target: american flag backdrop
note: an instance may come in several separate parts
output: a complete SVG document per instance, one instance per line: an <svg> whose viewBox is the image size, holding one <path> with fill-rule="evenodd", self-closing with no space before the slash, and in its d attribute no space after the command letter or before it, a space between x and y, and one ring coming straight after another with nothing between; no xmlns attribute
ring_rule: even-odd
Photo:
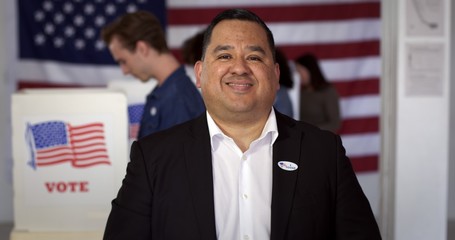
<svg viewBox="0 0 455 240"><path fill-rule="evenodd" d="M62 86L104 86L111 79L117 79L121 77L120 69L115 64L105 46L99 40L99 29L120 14L138 9L149 10L158 15L166 29L169 44L173 52L180 58L180 48L184 40L203 29L217 13L226 8L237 7L246 8L255 12L268 24L275 37L276 45L282 49L291 61L305 52L312 52L319 58L326 77L334 84L340 95L340 102L343 124L339 132L356 172L377 171L380 145L379 123L380 107L379 83L381 70L379 49L380 37L380 0L190 0L98 0L90 1L76 0L72 1L50 0L19 0L15 6L17 15L17 52L14 65L14 79L17 87Z"/></svg>
<svg viewBox="0 0 455 240"><path fill-rule="evenodd" d="M51 0L14 0L16 11L17 41L18 45L17 50L16 80L18 88L35 87L70 86L104 86L109 79L118 78L122 76L120 71L113 60L108 50L100 38L100 29L120 15L140 9L151 11L158 16L164 27L166 24L166 12L164 0L96 0L92 1L78 0L71 1Z"/></svg>
<svg viewBox="0 0 455 240"><path fill-rule="evenodd" d="M184 0L168 1L168 34L170 45L179 56L179 48L187 37L193 35L203 29L217 13L227 8L234 7L246 8L258 14L267 24L273 33L277 47L280 47L291 61L306 52L313 52L321 61L321 66L326 76L335 86L340 96L340 103L342 118L342 127L339 131L348 154L356 171L377 171L380 146L379 124L380 106L379 84L381 68L379 51L380 39L380 0L252 0L248 1L238 0L223 0L219 1L205 0L188 1Z"/></svg>
<svg viewBox="0 0 455 240"><path fill-rule="evenodd" d="M29 124L27 130L27 138L31 153L31 158L29 165L34 169L59 164L69 163L73 168L85 168L103 164L111 165L109 158L105 140L104 127L103 123L91 123L80 125L74 125L61 121L47 121L34 124Z"/></svg>

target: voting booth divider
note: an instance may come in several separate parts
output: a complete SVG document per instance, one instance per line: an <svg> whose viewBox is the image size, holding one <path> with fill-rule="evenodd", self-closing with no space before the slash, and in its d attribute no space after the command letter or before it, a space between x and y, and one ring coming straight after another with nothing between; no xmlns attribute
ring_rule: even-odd
<svg viewBox="0 0 455 240"><path fill-rule="evenodd" d="M108 215L111 208L111 201L115 196L125 175L129 157L128 116L128 101L126 93L109 89L55 89L25 90L12 95L12 125L14 208L14 228L10 236L11 240L94 239L101 239Z"/></svg>

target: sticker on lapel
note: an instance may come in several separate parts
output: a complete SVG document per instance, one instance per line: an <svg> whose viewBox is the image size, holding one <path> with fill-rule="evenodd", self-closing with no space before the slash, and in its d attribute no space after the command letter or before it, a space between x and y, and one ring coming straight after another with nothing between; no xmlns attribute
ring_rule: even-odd
<svg viewBox="0 0 455 240"><path fill-rule="evenodd" d="M298 165L292 162L286 161L280 161L279 163L278 161L278 166L282 169L288 171L294 171L298 169Z"/></svg>

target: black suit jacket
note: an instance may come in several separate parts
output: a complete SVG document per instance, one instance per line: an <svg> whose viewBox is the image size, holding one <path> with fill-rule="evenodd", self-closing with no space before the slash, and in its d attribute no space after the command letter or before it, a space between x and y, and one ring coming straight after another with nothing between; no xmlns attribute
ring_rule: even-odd
<svg viewBox="0 0 455 240"><path fill-rule="evenodd" d="M203 240L216 239L214 208L211 147L206 115L204 114L198 118L164 131L153 134L133 143L131 150L131 160L127 168L127 173L117 197L112 202L112 208L105 231L104 239L168 239ZM271 240L294 239L369 239L381 239L379 231L368 201L364 195L338 136L304 123L296 121L276 112L279 135L273 146L273 181L271 215ZM280 161L292 161L300 167L295 171L284 171L276 164Z"/></svg>

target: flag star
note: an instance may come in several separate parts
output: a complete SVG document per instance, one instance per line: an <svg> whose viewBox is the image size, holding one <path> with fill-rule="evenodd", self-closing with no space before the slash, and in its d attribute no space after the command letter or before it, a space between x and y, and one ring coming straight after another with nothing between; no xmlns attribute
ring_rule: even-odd
<svg viewBox="0 0 455 240"><path fill-rule="evenodd" d="M104 17L102 16L97 16L95 19L95 25L99 27L103 26L104 25L106 21Z"/></svg>
<svg viewBox="0 0 455 240"><path fill-rule="evenodd" d="M138 0L138 3L142 3L142 4L147 2L147 0Z"/></svg>
<svg viewBox="0 0 455 240"><path fill-rule="evenodd" d="M45 1L44 3L43 1L43 9L47 11L52 11L54 6L53 7L53 3L49 1Z"/></svg>
<svg viewBox="0 0 455 240"><path fill-rule="evenodd" d="M85 21L83 16L79 15L76 15L74 18L74 24L77 26L81 26L83 25Z"/></svg>
<svg viewBox="0 0 455 240"><path fill-rule="evenodd" d="M65 36L70 37L74 35L75 34L75 30L74 27L70 26L66 26L64 30Z"/></svg>
<svg viewBox="0 0 455 240"><path fill-rule="evenodd" d="M54 46L57 48L59 48L64 45L64 39L60 37L56 37L54 40Z"/></svg>
<svg viewBox="0 0 455 240"><path fill-rule="evenodd" d="M54 22L57 24L59 24L63 22L64 20L64 15L61 13L59 12L55 14L54 17Z"/></svg>
<svg viewBox="0 0 455 240"><path fill-rule="evenodd" d="M75 47L80 50L81 49L85 48L85 41L82 39L76 39L75 42Z"/></svg>
<svg viewBox="0 0 455 240"><path fill-rule="evenodd" d="M74 8L73 4L69 2L66 2L63 7L64 12L68 14L73 12Z"/></svg>
<svg viewBox="0 0 455 240"><path fill-rule="evenodd" d="M105 9L105 10L107 14L111 15L115 14L116 10L116 7L112 4L108 4Z"/></svg>
<svg viewBox="0 0 455 240"><path fill-rule="evenodd" d="M45 39L46 40L44 35L42 34L37 34L36 36L35 34L34 40L36 45L43 45L45 43Z"/></svg>
<svg viewBox="0 0 455 240"><path fill-rule="evenodd" d="M87 4L86 6L85 4L84 10L85 14L90 15L94 13L95 12L95 8L93 4Z"/></svg>
<svg viewBox="0 0 455 240"><path fill-rule="evenodd" d="M103 41L99 40L98 39L95 43L95 49L96 49L100 51L104 49L105 47L105 43Z"/></svg>
<svg viewBox="0 0 455 240"><path fill-rule="evenodd" d="M138 9L136 5L134 4L129 4L127 7L127 12L129 13L136 12Z"/></svg>
<svg viewBox="0 0 455 240"><path fill-rule="evenodd" d="M94 29L89 27L89 28L86 29L84 33L86 37L86 38L90 39L94 37L95 35L95 31Z"/></svg>
<svg viewBox="0 0 455 240"><path fill-rule="evenodd" d="M44 29L45 32L49 35L54 33L55 29L54 25L50 23L46 23Z"/></svg>
<svg viewBox="0 0 455 240"><path fill-rule="evenodd" d="M40 22L45 18L45 14L41 11L36 11L34 17L35 17L35 21Z"/></svg>
<svg viewBox="0 0 455 240"><path fill-rule="evenodd" d="M126 0L117 0L118 3L122 3Z"/></svg>

